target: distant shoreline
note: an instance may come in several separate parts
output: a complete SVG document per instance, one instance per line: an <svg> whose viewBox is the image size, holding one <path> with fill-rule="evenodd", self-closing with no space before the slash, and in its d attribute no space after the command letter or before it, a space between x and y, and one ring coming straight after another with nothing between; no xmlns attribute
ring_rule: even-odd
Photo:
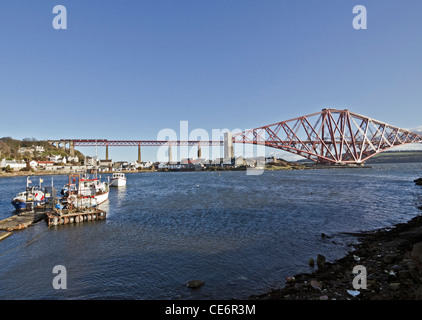
<svg viewBox="0 0 422 320"><path fill-rule="evenodd" d="M313 164L311 165L302 165L284 166L280 166L266 165L263 171L285 171L302 170L325 169L366 169L373 168L370 166L361 166L339 165L323 165ZM215 172L238 171L247 171L248 168L244 167L239 168L215 168L202 170L188 169L172 169L150 170L139 170L105 171L99 172L99 174L112 174L115 172L122 172L126 174L147 173L154 173L177 172ZM19 171L7 173L8 172L0 172L0 178L12 177L29 176L46 176L80 174L84 174L84 172L64 172L56 170L44 170L40 171ZM249 168L253 170L255 168Z"/></svg>

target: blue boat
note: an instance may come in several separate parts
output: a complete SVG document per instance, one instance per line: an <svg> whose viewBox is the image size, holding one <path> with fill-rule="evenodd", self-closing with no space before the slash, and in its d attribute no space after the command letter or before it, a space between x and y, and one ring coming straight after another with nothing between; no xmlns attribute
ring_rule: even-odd
<svg viewBox="0 0 422 320"><path fill-rule="evenodd" d="M26 191L21 192L13 199L11 203L15 207L16 211L20 211L24 210L28 207L32 209L40 206L45 204L45 196L43 188L41 186L42 179L40 179L40 187L28 187L31 182L28 176L27 181L27 186Z"/></svg>
<svg viewBox="0 0 422 320"><path fill-rule="evenodd" d="M26 209L28 207L35 208L40 206L44 204L45 202L45 197L44 192L34 187L30 187L32 188L27 188L27 190L23 192L20 192L11 202L17 211L21 211Z"/></svg>

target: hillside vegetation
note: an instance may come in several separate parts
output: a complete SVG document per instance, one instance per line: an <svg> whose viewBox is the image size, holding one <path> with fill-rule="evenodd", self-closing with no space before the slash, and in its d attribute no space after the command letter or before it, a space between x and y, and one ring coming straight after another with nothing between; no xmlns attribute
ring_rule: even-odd
<svg viewBox="0 0 422 320"><path fill-rule="evenodd" d="M54 155L65 156L69 156L70 152L62 149L56 148L45 141L39 141L34 138L26 138L22 140L17 140L10 137L4 137L0 139L0 159L6 158L4 159L29 160L45 160L47 156ZM44 149L44 151L39 153L35 152L31 155L30 153L21 153L17 151L23 147L29 148L33 146L42 146ZM83 154L76 150L75 151L75 155L81 159L85 156Z"/></svg>

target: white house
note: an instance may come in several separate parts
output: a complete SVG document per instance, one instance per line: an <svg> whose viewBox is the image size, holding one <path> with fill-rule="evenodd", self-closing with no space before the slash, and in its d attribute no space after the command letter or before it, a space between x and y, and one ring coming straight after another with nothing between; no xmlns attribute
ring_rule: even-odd
<svg viewBox="0 0 422 320"><path fill-rule="evenodd" d="M8 166L15 171L19 171L21 169L26 168L26 162L24 161L10 160L2 159L2 161L0 163L0 168L5 168Z"/></svg>
<svg viewBox="0 0 422 320"><path fill-rule="evenodd" d="M78 156L67 156L67 161L69 162L73 161L77 163L79 162L79 160Z"/></svg>
<svg viewBox="0 0 422 320"><path fill-rule="evenodd" d="M38 164L37 165L37 161L33 160L29 162L29 166L32 168L36 168Z"/></svg>

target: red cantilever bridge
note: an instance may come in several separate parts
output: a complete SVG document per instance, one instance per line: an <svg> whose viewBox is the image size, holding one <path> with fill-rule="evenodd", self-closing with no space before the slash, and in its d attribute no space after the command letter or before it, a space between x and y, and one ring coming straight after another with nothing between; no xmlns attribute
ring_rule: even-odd
<svg viewBox="0 0 422 320"><path fill-rule="evenodd" d="M67 143L72 153L74 146L107 146L106 154L108 159L108 146L138 146L138 159L140 162L140 146L222 146L226 148L231 148L233 143L254 144L283 150L309 159L317 163L346 164L360 164L375 155L396 146L422 142L422 135L417 134L374 119L351 112L348 110L324 109L319 112L241 132L227 135L225 141L188 141L120 140L76 139L48 140L51 144L65 148Z"/></svg>

